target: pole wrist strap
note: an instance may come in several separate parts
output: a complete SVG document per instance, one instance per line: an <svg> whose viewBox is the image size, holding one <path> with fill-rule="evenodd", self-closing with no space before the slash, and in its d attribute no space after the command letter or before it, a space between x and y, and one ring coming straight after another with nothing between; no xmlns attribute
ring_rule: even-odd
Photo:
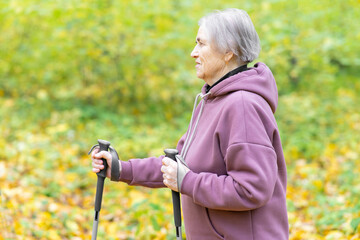
<svg viewBox="0 0 360 240"><path fill-rule="evenodd" d="M119 157L116 151L113 147L110 146L109 148L112 156L111 169L111 181L119 181L120 179L120 168Z"/></svg>

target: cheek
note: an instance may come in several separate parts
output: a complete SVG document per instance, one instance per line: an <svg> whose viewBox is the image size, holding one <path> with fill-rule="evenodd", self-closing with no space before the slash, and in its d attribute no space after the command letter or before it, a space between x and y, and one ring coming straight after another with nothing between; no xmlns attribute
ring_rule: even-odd
<svg viewBox="0 0 360 240"><path fill-rule="evenodd" d="M207 56L206 58L205 56L202 62L203 64L203 69L207 72L211 72L219 70L218 69L223 67L223 62L219 59L212 56Z"/></svg>
<svg viewBox="0 0 360 240"><path fill-rule="evenodd" d="M217 54L213 52L213 50L208 49L204 49L204 51L202 51L200 57L199 55L202 64L206 66L208 68L212 68L217 66L221 64L221 60L220 60L219 56L215 55Z"/></svg>
<svg viewBox="0 0 360 240"><path fill-rule="evenodd" d="M216 68L223 68L225 65L224 61L223 61L219 59L215 59L213 62L213 67Z"/></svg>
<svg viewBox="0 0 360 240"><path fill-rule="evenodd" d="M199 57L200 61L202 64L207 62L208 57L209 53L208 55L208 50L206 48L208 47L201 47L203 48L199 49Z"/></svg>
<svg viewBox="0 0 360 240"><path fill-rule="evenodd" d="M208 55L205 53L201 55L200 58L201 64L203 68L206 67L207 67L207 66L211 60L210 60Z"/></svg>

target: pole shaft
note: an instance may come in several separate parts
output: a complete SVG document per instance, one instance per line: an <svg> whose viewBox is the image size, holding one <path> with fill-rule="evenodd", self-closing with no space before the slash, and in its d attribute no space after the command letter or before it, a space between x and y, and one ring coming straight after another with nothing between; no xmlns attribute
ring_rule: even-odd
<svg viewBox="0 0 360 240"><path fill-rule="evenodd" d="M96 198L95 196L95 211L99 212L101 209L102 200L104 184L105 178L98 176L97 179Z"/></svg>
<svg viewBox="0 0 360 240"><path fill-rule="evenodd" d="M96 240L97 238L98 223L98 219L94 219L92 232L92 236L91 240ZM96 212L95 215L95 217L98 216L98 212Z"/></svg>
<svg viewBox="0 0 360 240"><path fill-rule="evenodd" d="M178 240L182 240L182 234L181 225L180 227L176 227L177 233L176 239Z"/></svg>

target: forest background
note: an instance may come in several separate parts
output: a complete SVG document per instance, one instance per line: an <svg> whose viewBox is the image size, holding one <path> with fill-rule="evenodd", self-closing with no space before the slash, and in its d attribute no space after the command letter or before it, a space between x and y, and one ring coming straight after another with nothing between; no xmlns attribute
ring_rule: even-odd
<svg viewBox="0 0 360 240"><path fill-rule="evenodd" d="M360 165L360 113L359 109L360 91L359 73L360 61L360 0L315 0L289 1L281 0L225 1L185 0L179 1L157 0L152 1L78 0L57 1L37 0L0 0L0 233L0 239L90 239L92 226L96 176L91 171L91 162L86 153L98 138L109 140L124 160L136 157L157 156L163 154L163 149L176 146L177 141L186 130L190 117L194 97L204 83L196 77L194 60L190 57L198 27L197 22L201 17L215 9L234 7L246 10L251 17L261 39L262 51L259 60L266 63L274 73L279 88L279 105L276 116L281 134L288 170L287 204L290 227L290 239L360 239ZM174 239L171 197L169 189L147 189L106 181L98 235L98 239Z"/></svg>

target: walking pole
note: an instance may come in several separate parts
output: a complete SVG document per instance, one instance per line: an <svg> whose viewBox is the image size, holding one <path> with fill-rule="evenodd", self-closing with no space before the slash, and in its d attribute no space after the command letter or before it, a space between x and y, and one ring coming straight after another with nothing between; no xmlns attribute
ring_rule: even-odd
<svg viewBox="0 0 360 240"><path fill-rule="evenodd" d="M176 228L176 239L178 240L182 240L182 236L181 223L182 222L181 217L180 195L179 192L173 191L172 189L173 212L174 214L174 220ZM175 156L178 154L178 150L176 149L165 149L164 151L166 155L166 157L168 157L173 160L176 161L176 160Z"/></svg>
<svg viewBox="0 0 360 240"><path fill-rule="evenodd" d="M108 165L106 159L102 158L101 160L103 161L104 169L97 173L97 184L95 202L95 213L92 232L92 236L91 240L96 240L97 238L97 234L99 218L99 214L101 207L102 197L103 193L104 181L106 177L106 171L108 167ZM93 149L97 146L101 147L100 148L100 151L108 151L110 144L110 142L103 140L98 139L98 144L92 147L93 148L89 151L89 155Z"/></svg>

